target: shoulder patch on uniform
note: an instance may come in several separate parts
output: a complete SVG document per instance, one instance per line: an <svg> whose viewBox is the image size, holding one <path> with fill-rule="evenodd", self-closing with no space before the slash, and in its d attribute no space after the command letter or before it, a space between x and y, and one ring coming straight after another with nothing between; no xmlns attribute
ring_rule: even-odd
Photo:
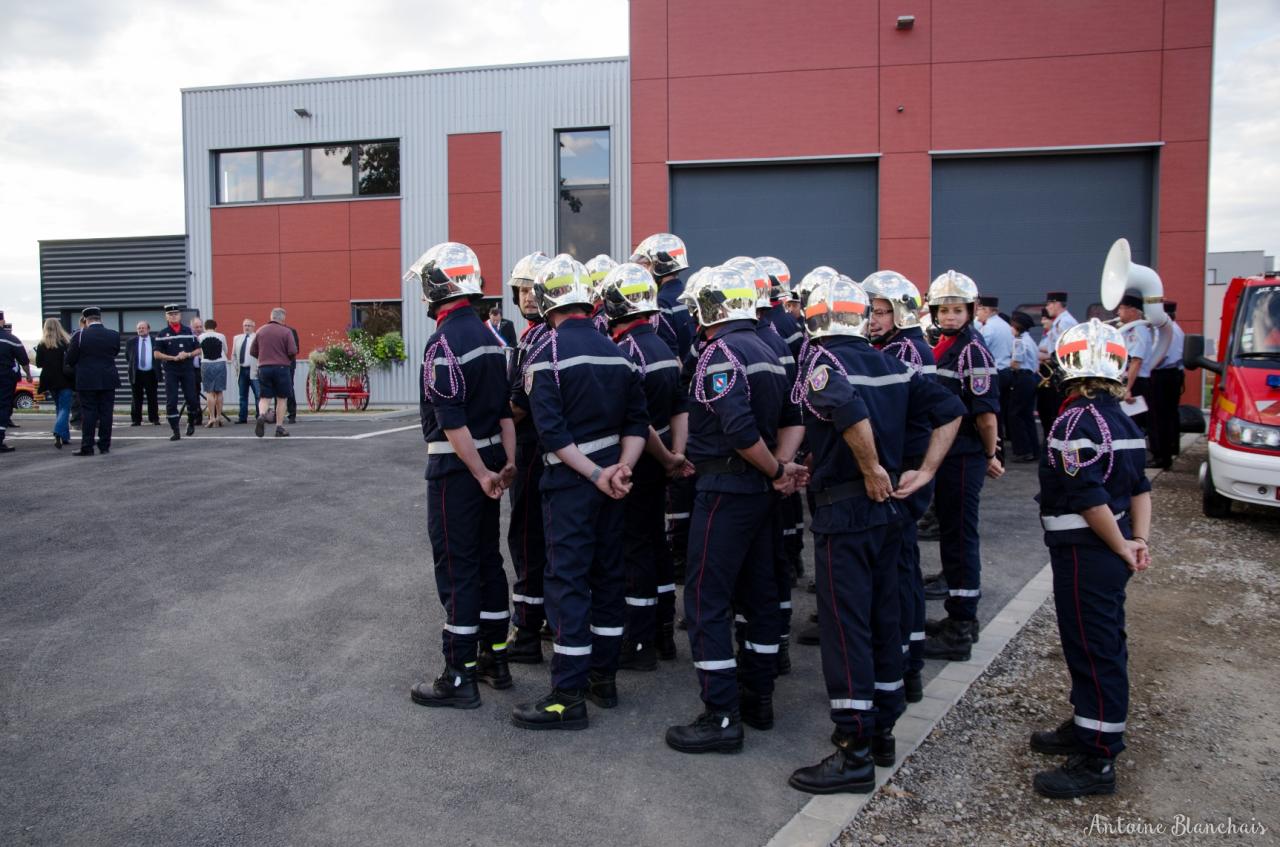
<svg viewBox="0 0 1280 847"><path fill-rule="evenodd" d="M713 392L718 395L723 393L728 389L729 383L729 374L726 372L718 372L711 375L711 387Z"/></svg>
<svg viewBox="0 0 1280 847"><path fill-rule="evenodd" d="M1080 453L1078 449L1062 451L1063 467L1068 476L1075 477L1079 472L1081 465Z"/></svg>
<svg viewBox="0 0 1280 847"><path fill-rule="evenodd" d="M812 371L808 380L810 388L815 391L821 391L829 384L830 376L830 368L826 365L822 365Z"/></svg>

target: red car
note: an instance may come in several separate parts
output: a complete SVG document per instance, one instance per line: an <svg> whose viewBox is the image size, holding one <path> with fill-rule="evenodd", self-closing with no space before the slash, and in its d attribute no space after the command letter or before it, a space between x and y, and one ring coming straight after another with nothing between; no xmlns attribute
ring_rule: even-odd
<svg viewBox="0 0 1280 847"><path fill-rule="evenodd" d="M21 377L15 387L14 408L19 409L35 409L38 405L38 388L36 383L30 380Z"/></svg>

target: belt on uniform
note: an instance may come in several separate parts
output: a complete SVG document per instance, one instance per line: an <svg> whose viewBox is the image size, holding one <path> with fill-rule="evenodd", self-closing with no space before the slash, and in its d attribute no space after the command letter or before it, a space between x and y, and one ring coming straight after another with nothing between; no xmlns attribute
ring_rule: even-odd
<svg viewBox="0 0 1280 847"><path fill-rule="evenodd" d="M815 506L827 506L859 496L866 496L865 478L859 479L829 487L813 494ZM898 480L898 474L890 473L891 486L896 488Z"/></svg>
<svg viewBox="0 0 1280 847"><path fill-rule="evenodd" d="M456 452L453 446L447 439L443 441L433 442L428 442L428 455L456 454ZM497 434L484 439L474 440L474 445L477 450L500 443L501 439L501 435Z"/></svg>
<svg viewBox="0 0 1280 847"><path fill-rule="evenodd" d="M1090 528L1085 518L1079 514L1067 514L1065 515L1040 515L1042 527L1047 531L1066 531ZM1118 522L1126 516L1126 512L1122 511L1113 515Z"/></svg>
<svg viewBox="0 0 1280 847"><path fill-rule="evenodd" d="M749 470L756 469L739 456L734 455L706 461L695 464L695 470L698 475L729 474L737 475L744 474Z"/></svg>
<svg viewBox="0 0 1280 847"><path fill-rule="evenodd" d="M659 429L655 429L655 434L660 437L669 433L670 431L670 426L668 425Z"/></svg>
<svg viewBox="0 0 1280 847"><path fill-rule="evenodd" d="M580 444L575 445L582 454L589 455L619 443L621 438L617 435L612 435ZM548 452L545 456L544 460L546 465L551 466L561 464L562 460L553 452Z"/></svg>

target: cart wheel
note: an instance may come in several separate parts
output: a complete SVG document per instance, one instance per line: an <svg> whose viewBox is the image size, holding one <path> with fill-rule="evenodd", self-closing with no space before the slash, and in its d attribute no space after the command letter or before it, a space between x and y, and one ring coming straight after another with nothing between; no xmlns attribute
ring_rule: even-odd
<svg viewBox="0 0 1280 847"><path fill-rule="evenodd" d="M309 372L306 382L306 392L308 408L312 412L318 412L323 406L326 400L327 380L323 372L313 367Z"/></svg>
<svg viewBox="0 0 1280 847"><path fill-rule="evenodd" d="M358 411L366 411L370 402L370 381L368 373L364 371L359 380L360 386L365 395L359 401L357 408Z"/></svg>
<svg viewBox="0 0 1280 847"><path fill-rule="evenodd" d="M1201 484L1202 490L1202 509L1204 516L1212 518L1229 518L1231 514L1231 500L1218 493L1213 482L1210 468L1206 462L1204 477Z"/></svg>
<svg viewBox="0 0 1280 847"><path fill-rule="evenodd" d="M19 393L14 396L13 406L17 409L27 410L35 407L35 402L32 395L24 393Z"/></svg>

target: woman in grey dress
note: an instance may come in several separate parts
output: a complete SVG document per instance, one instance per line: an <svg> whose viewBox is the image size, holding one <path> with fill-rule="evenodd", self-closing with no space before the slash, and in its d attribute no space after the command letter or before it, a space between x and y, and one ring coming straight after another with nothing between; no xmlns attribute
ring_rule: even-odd
<svg viewBox="0 0 1280 847"><path fill-rule="evenodd" d="M225 390L227 377L226 340L224 335L216 331L217 323L213 318L205 321L205 331L198 338L201 350L201 384L207 400L207 428L223 426L223 394Z"/></svg>

